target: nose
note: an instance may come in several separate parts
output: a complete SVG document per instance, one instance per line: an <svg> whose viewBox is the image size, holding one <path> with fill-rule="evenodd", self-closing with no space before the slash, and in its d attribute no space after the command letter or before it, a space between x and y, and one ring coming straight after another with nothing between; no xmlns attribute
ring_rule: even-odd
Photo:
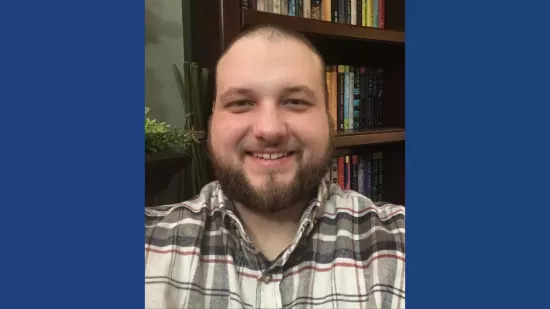
<svg viewBox="0 0 550 309"><path fill-rule="evenodd" d="M262 140L268 143L277 144L281 142L286 138L288 133L287 129L287 125L281 112L277 108L277 104L262 104L262 107L258 111L257 118L253 130L254 135L257 139Z"/></svg>

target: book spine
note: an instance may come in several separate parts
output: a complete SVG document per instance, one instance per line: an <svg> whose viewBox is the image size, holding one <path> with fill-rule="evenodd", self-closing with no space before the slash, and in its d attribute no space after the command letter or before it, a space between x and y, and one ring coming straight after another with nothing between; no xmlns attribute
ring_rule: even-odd
<svg viewBox="0 0 550 309"><path fill-rule="evenodd" d="M379 20L378 15L379 17L378 11L379 13L379 1L377 0L373 0L373 27L378 28L379 28Z"/></svg>
<svg viewBox="0 0 550 309"><path fill-rule="evenodd" d="M311 18L311 0L303 0L303 17L306 18Z"/></svg>
<svg viewBox="0 0 550 309"><path fill-rule="evenodd" d="M273 2L273 13L277 14L281 14L281 0L272 0Z"/></svg>
<svg viewBox="0 0 550 309"><path fill-rule="evenodd" d="M349 78L348 82L349 86L348 103L348 129L353 129L355 125L354 122L354 88L355 78L354 67L350 65L349 70Z"/></svg>
<svg viewBox="0 0 550 309"><path fill-rule="evenodd" d="M338 23L339 21L339 0L324 0L327 1L331 1L331 21L335 23Z"/></svg>
<svg viewBox="0 0 550 309"><path fill-rule="evenodd" d="M296 0L296 6L295 13L297 17L304 17L304 7L303 9L304 4L304 0Z"/></svg>
<svg viewBox="0 0 550 309"><path fill-rule="evenodd" d="M360 101L359 106L359 128L361 129L366 128L366 124L367 100L366 96L367 92L367 83L366 68L364 67L360 67L360 72L359 79L360 77L359 85L360 83L359 98Z"/></svg>
<svg viewBox="0 0 550 309"><path fill-rule="evenodd" d="M265 11L265 0L257 0L257 3L256 10L261 11Z"/></svg>
<svg viewBox="0 0 550 309"><path fill-rule="evenodd" d="M379 201L383 201L384 197L384 187L383 183L384 179L384 159L383 154L384 153L380 152L378 158L378 171L377 175L378 181L377 200Z"/></svg>
<svg viewBox="0 0 550 309"><path fill-rule="evenodd" d="M362 14L363 0L356 0L356 19L357 25L362 26Z"/></svg>
<svg viewBox="0 0 550 309"><path fill-rule="evenodd" d="M362 26L367 26L367 20L368 4L368 0L362 0Z"/></svg>
<svg viewBox="0 0 550 309"><path fill-rule="evenodd" d="M344 80L345 70L343 65L338 65L338 110L337 108L338 116L337 124L339 130L344 130L344 92L345 94L344 87Z"/></svg>
<svg viewBox="0 0 550 309"><path fill-rule="evenodd" d="M337 157L333 157L331 163L331 182L338 185L339 180L338 171L338 159Z"/></svg>
<svg viewBox="0 0 550 309"><path fill-rule="evenodd" d="M385 0L378 0L379 2L379 27L382 29L386 28L385 27Z"/></svg>
<svg viewBox="0 0 550 309"><path fill-rule="evenodd" d="M350 175L351 181L351 190L358 192L358 166L359 160L358 155L352 155L351 158L351 177Z"/></svg>
<svg viewBox="0 0 550 309"><path fill-rule="evenodd" d="M379 78L379 74L378 69L374 69L373 72L373 128L377 128L379 127L378 122L378 120L380 112L380 106L378 98Z"/></svg>
<svg viewBox="0 0 550 309"><path fill-rule="evenodd" d="M289 0L288 7L289 16L296 16L296 0Z"/></svg>
<svg viewBox="0 0 550 309"><path fill-rule="evenodd" d="M346 1L348 0L338 0L339 2L339 8L338 12L339 16L339 23L345 24L346 22Z"/></svg>
<svg viewBox="0 0 550 309"><path fill-rule="evenodd" d="M347 0L346 3L346 24L351 24L352 15L351 0Z"/></svg>
<svg viewBox="0 0 550 309"><path fill-rule="evenodd" d="M343 157L338 157L338 185L342 188L340 189L344 189L345 187L344 179L345 179L344 175L345 163L345 158Z"/></svg>
<svg viewBox="0 0 550 309"><path fill-rule="evenodd" d="M372 4L374 0L367 0L367 4L366 9L367 7L366 21L367 27L371 27L373 26L372 19L372 10L373 6Z"/></svg>
<svg viewBox="0 0 550 309"><path fill-rule="evenodd" d="M327 65L325 68L325 80L327 92L327 96L326 101L328 114L332 116L332 109L333 107L331 103L332 91L331 65Z"/></svg>
<svg viewBox="0 0 550 309"><path fill-rule="evenodd" d="M351 14L351 24L353 25L357 25L357 1L362 1L360 0L351 0L350 6Z"/></svg>
<svg viewBox="0 0 550 309"><path fill-rule="evenodd" d="M369 11L370 27L374 27L374 14L375 16L374 7L374 2L378 0L369 0Z"/></svg>
<svg viewBox="0 0 550 309"><path fill-rule="evenodd" d="M371 196L373 201L378 201L377 197L379 188L378 178L379 162L378 157L379 153L374 153L372 159L372 171L371 175L372 181L372 185Z"/></svg>
<svg viewBox="0 0 550 309"><path fill-rule="evenodd" d="M344 105L344 130L348 130L349 128L349 67L348 65L344 65Z"/></svg>
<svg viewBox="0 0 550 309"><path fill-rule="evenodd" d="M354 90L353 95L354 93L353 100L353 128L355 129L359 129L360 127L360 119L359 121L360 113L360 67L356 66L355 68L354 66Z"/></svg>
<svg viewBox="0 0 550 309"><path fill-rule="evenodd" d="M334 129L338 131L338 121L337 123L338 115L338 77L337 66L332 64L331 69L331 86L332 90L331 95L331 103L332 107L331 114L334 124Z"/></svg>
<svg viewBox="0 0 550 309"><path fill-rule="evenodd" d="M371 68L367 68L367 114L366 112L367 118L367 128L372 129L373 127L373 115L374 107L373 82L373 69Z"/></svg>
<svg viewBox="0 0 550 309"><path fill-rule="evenodd" d="M331 15L332 13L331 4L332 6L332 0L323 0L321 4L322 10L322 20L325 21L329 21L329 23L332 19Z"/></svg>
<svg viewBox="0 0 550 309"><path fill-rule="evenodd" d="M384 73L383 68L379 68L378 71L378 96L377 100L378 108L378 116L377 114L378 127L383 127L384 123L383 118L384 118L384 114L383 112L384 108L383 100L384 94L383 90L384 80Z"/></svg>
<svg viewBox="0 0 550 309"><path fill-rule="evenodd" d="M366 184L365 191L365 195L372 199L372 168L373 170L372 158L371 154L366 154L365 157L366 166L365 167L365 174Z"/></svg>
<svg viewBox="0 0 550 309"><path fill-rule="evenodd" d="M280 0L281 2L281 14L284 15L289 15L289 0Z"/></svg>
<svg viewBox="0 0 550 309"><path fill-rule="evenodd" d="M365 157L361 155L359 155L358 170L358 183L357 185L358 189L358 193L365 195Z"/></svg>
<svg viewBox="0 0 550 309"><path fill-rule="evenodd" d="M311 2L311 18L314 19L321 20L322 18L322 1L320 0L310 0Z"/></svg>
<svg viewBox="0 0 550 309"><path fill-rule="evenodd" d="M351 190L351 162L349 154L348 156L345 156L345 163L344 178L345 190Z"/></svg>

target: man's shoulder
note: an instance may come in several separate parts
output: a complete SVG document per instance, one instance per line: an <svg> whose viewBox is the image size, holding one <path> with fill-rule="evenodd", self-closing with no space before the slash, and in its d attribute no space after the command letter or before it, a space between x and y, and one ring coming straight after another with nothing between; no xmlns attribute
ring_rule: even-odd
<svg viewBox="0 0 550 309"><path fill-rule="evenodd" d="M353 217L364 219L369 217L369 222L388 227L400 229L404 229L405 223L405 206L383 201L379 201L375 202L368 197L353 190L344 190L335 184L329 184L328 189L328 194L326 203L322 213L323 216L341 214L347 214Z"/></svg>
<svg viewBox="0 0 550 309"><path fill-rule="evenodd" d="M145 207L145 223L146 231L152 229L158 228L169 229L173 229L182 224L187 223L200 225L205 215L209 216L218 210L219 206L217 202L218 196L218 189L219 187L217 182L211 182L203 187L198 195L191 199L177 203L149 207Z"/></svg>

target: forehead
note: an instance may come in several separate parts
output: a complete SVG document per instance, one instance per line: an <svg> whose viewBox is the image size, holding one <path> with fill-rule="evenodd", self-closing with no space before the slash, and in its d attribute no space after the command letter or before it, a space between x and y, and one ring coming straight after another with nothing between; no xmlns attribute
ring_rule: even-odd
<svg viewBox="0 0 550 309"><path fill-rule="evenodd" d="M285 38L269 39L258 36L250 36L242 39L235 43L219 62L217 70L217 88L221 91L225 88L234 86L263 85L278 83L294 84L299 83L315 88L321 79L323 70L322 64L318 56L314 53L303 43L291 38Z"/></svg>

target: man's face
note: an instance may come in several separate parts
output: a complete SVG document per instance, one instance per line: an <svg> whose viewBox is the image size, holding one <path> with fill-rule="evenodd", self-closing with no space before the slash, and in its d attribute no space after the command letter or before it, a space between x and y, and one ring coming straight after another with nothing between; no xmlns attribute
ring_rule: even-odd
<svg viewBox="0 0 550 309"><path fill-rule="evenodd" d="M257 35L238 41L223 58L218 65L216 89L217 94L210 125L208 146L219 181L228 197L256 211L263 212L276 212L309 198L318 187L326 171L332 152L332 132L325 103L323 69L320 61L304 44L291 39L268 40Z"/></svg>

